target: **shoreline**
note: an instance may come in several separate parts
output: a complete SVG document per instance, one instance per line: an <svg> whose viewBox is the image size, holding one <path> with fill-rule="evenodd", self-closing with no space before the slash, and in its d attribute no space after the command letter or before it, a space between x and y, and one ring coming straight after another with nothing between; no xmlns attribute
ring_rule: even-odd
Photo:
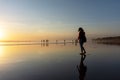
<svg viewBox="0 0 120 80"><path fill-rule="evenodd" d="M100 38L92 39L92 41L100 44L107 44L116 45L120 45L120 36L117 36L113 37L106 37Z"/></svg>

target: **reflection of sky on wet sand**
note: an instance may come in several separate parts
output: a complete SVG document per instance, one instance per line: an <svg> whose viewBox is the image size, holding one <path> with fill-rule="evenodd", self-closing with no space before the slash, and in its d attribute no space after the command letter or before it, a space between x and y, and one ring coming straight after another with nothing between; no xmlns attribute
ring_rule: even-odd
<svg viewBox="0 0 120 80"><path fill-rule="evenodd" d="M49 44L49 46L33 45L6 46L0 46L0 80L34 80L51 80L49 79L56 80L78 80L79 78L79 73L76 66L79 65L80 61L80 56L79 54L80 50L79 45L76 46L70 43L65 45L63 44ZM119 51L120 47L118 46L114 46L98 44L87 43L85 45L87 53L84 63L87 67L88 68L86 73L85 80L109 80L120 79L119 75L120 73L119 69L120 65L119 60L120 62L119 55Z"/></svg>

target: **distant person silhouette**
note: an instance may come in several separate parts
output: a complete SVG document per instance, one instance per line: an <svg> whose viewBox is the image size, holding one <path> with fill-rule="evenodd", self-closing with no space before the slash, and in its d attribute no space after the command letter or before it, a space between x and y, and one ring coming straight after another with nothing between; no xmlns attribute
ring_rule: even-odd
<svg viewBox="0 0 120 80"><path fill-rule="evenodd" d="M86 53L86 51L84 47L83 48L83 44L87 41L84 30L82 30L84 29L80 27L78 30L79 34L78 38L81 49L81 54L84 53Z"/></svg>
<svg viewBox="0 0 120 80"><path fill-rule="evenodd" d="M77 67L79 74L79 80L85 80L85 78L87 70L87 66L84 65L84 61L86 57L85 53L83 54L81 54L81 60L79 65L77 65Z"/></svg>

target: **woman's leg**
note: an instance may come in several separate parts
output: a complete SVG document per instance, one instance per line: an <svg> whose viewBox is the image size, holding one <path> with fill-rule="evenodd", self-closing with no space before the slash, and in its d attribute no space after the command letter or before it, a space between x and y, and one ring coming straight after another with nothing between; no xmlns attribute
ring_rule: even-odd
<svg viewBox="0 0 120 80"><path fill-rule="evenodd" d="M86 51L84 47L83 46L84 42L81 41L80 44L81 49L81 53L86 53Z"/></svg>
<svg viewBox="0 0 120 80"><path fill-rule="evenodd" d="M86 51L82 44L83 51L84 51L84 53L86 53ZM84 43L83 43L84 44Z"/></svg>
<svg viewBox="0 0 120 80"><path fill-rule="evenodd" d="M81 53L83 53L84 47L83 48L83 43L84 42L80 41Z"/></svg>

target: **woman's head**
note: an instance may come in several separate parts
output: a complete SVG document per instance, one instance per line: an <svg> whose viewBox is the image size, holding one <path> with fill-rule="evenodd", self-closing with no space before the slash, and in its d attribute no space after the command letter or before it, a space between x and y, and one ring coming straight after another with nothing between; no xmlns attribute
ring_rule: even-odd
<svg viewBox="0 0 120 80"><path fill-rule="evenodd" d="M84 32L83 28L80 27L78 30L80 33L80 31Z"/></svg>

